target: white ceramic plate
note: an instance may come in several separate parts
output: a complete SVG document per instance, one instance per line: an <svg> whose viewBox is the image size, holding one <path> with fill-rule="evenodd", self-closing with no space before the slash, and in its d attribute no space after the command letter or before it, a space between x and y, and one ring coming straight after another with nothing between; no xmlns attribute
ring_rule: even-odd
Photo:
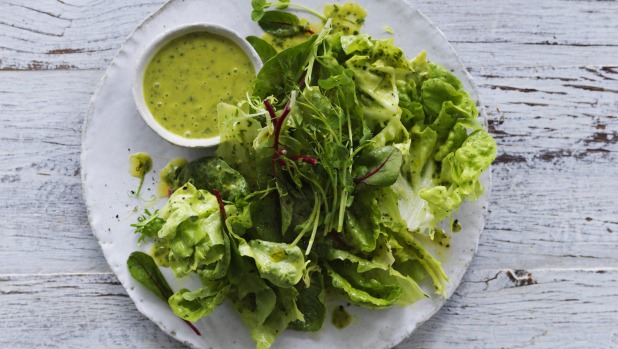
<svg viewBox="0 0 618 349"><path fill-rule="evenodd" d="M131 278L126 267L126 261L130 253L138 248L146 252L150 246L137 247L137 237L130 226L147 207L154 208L162 206L165 201L149 202L130 197L129 192L137 188L138 180L128 174L129 155L138 152L147 152L153 156L155 171L148 174L142 191L145 198L155 197L159 171L173 158L184 157L190 160L205 155L205 150L180 148L164 141L146 126L136 110L131 93L131 82L138 58L149 43L168 28L187 23L210 22L230 27L244 37L261 33L260 28L250 20L250 0L172 0L143 22L127 40L105 74L93 98L84 124L82 150L82 176L85 199L92 228L110 266L140 311L167 333L190 346L198 348L255 348L248 331L227 302L208 317L195 324L203 334L199 337L171 312L170 308ZM273 348L367 348L376 349L393 347L411 334L414 329L433 315L446 302L444 298L435 296L404 308L397 307L386 310L369 310L353 307L346 308L354 319L349 326L340 331L331 325L330 312L336 304L330 304L323 329L316 333L287 331L278 338ZM423 49L427 51L429 59L445 66L458 76L474 99L478 101L477 90L453 49L436 26L406 1L359 0L368 13L364 31L377 38L394 37L395 43L403 49L410 60ZM472 260L484 223L488 198L491 186L490 171L481 177L487 192L476 203L466 203L456 215L463 227L462 231L454 235L450 249L439 255L450 281L446 296L452 295ZM195 280L176 280L167 269L163 271L174 290L195 285ZM325 2L301 0L303 4L319 10ZM386 33L385 25L394 28L394 35ZM483 118L485 112L479 107Z"/></svg>

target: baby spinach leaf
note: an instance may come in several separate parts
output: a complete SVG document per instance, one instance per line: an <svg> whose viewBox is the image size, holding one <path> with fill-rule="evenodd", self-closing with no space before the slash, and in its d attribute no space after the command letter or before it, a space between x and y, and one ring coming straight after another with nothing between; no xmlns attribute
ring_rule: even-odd
<svg viewBox="0 0 618 349"><path fill-rule="evenodd" d="M253 226L250 230L251 238L276 242L281 242L282 240L281 226L280 221L276 219L278 206L277 205L278 197L273 193L258 199L250 205L251 214L251 218L253 222Z"/></svg>
<svg viewBox="0 0 618 349"><path fill-rule="evenodd" d="M129 257L127 261L127 266L132 277L158 297L166 302L174 294L152 257L145 253L138 251L134 251Z"/></svg>
<svg viewBox="0 0 618 349"><path fill-rule="evenodd" d="M390 186L397 180L402 164L403 159L401 151L397 148L393 146L384 146L362 155L355 164L355 182L358 184L362 183L373 186L381 187Z"/></svg>
<svg viewBox="0 0 618 349"><path fill-rule="evenodd" d="M258 21L259 26L268 33L276 37L289 37L305 31L307 29L300 22L299 18L295 15L289 12L277 11L266 11Z"/></svg>
<svg viewBox="0 0 618 349"><path fill-rule="evenodd" d="M138 251L134 251L129 257L127 261L127 266L132 277L165 302L168 303L168 300L173 296L173 292L152 257L145 253ZM201 336L200 331L191 323L187 319L182 320L199 336Z"/></svg>
<svg viewBox="0 0 618 349"><path fill-rule="evenodd" d="M198 189L204 189L211 192L215 189L219 190L223 199L229 201L234 201L249 194L249 185L243 176L237 171L232 168L223 160L219 158L210 156L206 156L196 160L192 161L181 170L177 182L180 186L190 182Z"/></svg>
<svg viewBox="0 0 618 349"><path fill-rule="evenodd" d="M345 228L343 234L343 238L347 244L351 246L357 251L370 252L375 250L376 246L376 241L380 233L380 211L376 197L373 190L365 190L356 194L353 203L345 212Z"/></svg>
<svg viewBox="0 0 618 349"><path fill-rule="evenodd" d="M291 90L296 86L303 73L304 68L310 57L316 37L315 34L312 38L301 44L282 51L265 63L258 74L253 87L254 95L262 99L272 95L280 101L285 101Z"/></svg>
<svg viewBox="0 0 618 349"><path fill-rule="evenodd" d="M289 324L289 328L302 331L317 331L321 329L325 316L326 311L325 304L325 291L323 278L321 270L317 269L311 273L309 286L308 286L301 282L296 285L296 290L300 293L297 302L297 306L304 317L304 321L297 320Z"/></svg>
<svg viewBox="0 0 618 349"><path fill-rule="evenodd" d="M265 63L277 54L277 51L266 41L258 37L254 36L249 36L245 38L257 52L261 60Z"/></svg>

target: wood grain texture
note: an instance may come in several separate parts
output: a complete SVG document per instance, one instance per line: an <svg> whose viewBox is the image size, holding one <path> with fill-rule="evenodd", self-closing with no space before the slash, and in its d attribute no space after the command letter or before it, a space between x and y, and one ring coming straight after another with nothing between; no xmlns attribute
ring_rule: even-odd
<svg viewBox="0 0 618 349"><path fill-rule="evenodd" d="M560 348L584 348L593 342L596 348L610 348L618 346L618 330L613 326L618 320L618 269L576 270L533 270L502 270L471 270L451 300L428 322L423 325L409 338L399 345L397 349L446 348L556 348L556 343L561 343ZM95 274L5 275L0 277L0 335L0 344L4 348L143 348L184 348L179 343L159 330L155 325L140 314L112 274ZM2 342L8 332L11 342ZM355 308L348 308L352 316Z"/></svg>
<svg viewBox="0 0 618 349"><path fill-rule="evenodd" d="M618 348L618 329L614 326L618 321L618 290L615 285L618 274L617 269L575 270L554 270L538 269L533 271L519 270L471 270L450 301L428 322L397 348L399 349L444 348L472 349L477 348L563 348L567 349L594 348Z"/></svg>
<svg viewBox="0 0 618 349"><path fill-rule="evenodd" d="M514 268L545 268L598 267L618 264L617 256L614 252L618 246L618 180L618 107L618 69L614 67L585 67L515 68L503 68L474 70L489 116L490 130L499 145L499 155L493 168L494 184L490 213L475 264L483 268L509 267Z"/></svg>
<svg viewBox="0 0 618 349"><path fill-rule="evenodd" d="M493 168L494 186L487 223L475 260L457 292L436 316L397 348L618 348L618 283L618 165L618 1L557 0L537 1L436 1L411 1L437 24L453 44L476 81L489 116L489 127L499 146L499 156ZM0 0L0 238L0 348L130 348L183 348L140 314L110 271L88 225L80 181L81 126L92 93L118 49L140 21L163 4L165 0Z"/></svg>
<svg viewBox="0 0 618 349"><path fill-rule="evenodd" d="M83 202L80 172L81 125L92 94L101 75L97 70L69 74L65 72L45 71L41 72L4 72L0 74L0 145L0 196L0 218L3 242L0 246L0 273L48 273L74 271L108 270L99 247L91 232Z"/></svg>
<svg viewBox="0 0 618 349"><path fill-rule="evenodd" d="M540 3L526 0L496 2L489 0L463 2L441 1L410 1L427 15L442 29L461 55L466 66L512 66L607 65L617 64L615 58L618 54L618 37L609 33L618 33L618 3L614 1L560 0L551 0ZM164 0L109 0L105 1L85 0L60 1L56 0L27 1L21 0L2 0L0 4L0 51L0 70L83 69L104 69L112 60L118 48L140 21L163 4Z"/></svg>

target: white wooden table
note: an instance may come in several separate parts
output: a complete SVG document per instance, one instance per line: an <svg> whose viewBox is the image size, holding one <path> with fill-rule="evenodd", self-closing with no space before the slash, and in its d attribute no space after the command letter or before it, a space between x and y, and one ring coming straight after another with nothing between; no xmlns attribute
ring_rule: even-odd
<svg viewBox="0 0 618 349"><path fill-rule="evenodd" d="M494 186L488 219L476 257L460 287L440 312L397 348L618 348L618 1L555 0L537 1L448 0L434 1L412 1L442 29L477 82L490 119L489 126L499 145L499 155L493 168ZM82 124L90 99L100 79L121 44L142 19L161 6L164 0L0 0L0 348L181 348L179 344L139 313L107 265L89 226L82 197L79 160Z"/></svg>

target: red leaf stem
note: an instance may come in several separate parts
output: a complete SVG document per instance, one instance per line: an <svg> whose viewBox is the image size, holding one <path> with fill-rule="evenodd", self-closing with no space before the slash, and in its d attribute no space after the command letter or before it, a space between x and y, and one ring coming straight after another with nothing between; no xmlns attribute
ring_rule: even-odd
<svg viewBox="0 0 618 349"><path fill-rule="evenodd" d="M310 157L306 155L295 155L297 156L292 156L290 159L294 161L298 160L302 160L303 162L308 163L312 165L316 165L317 163L317 159Z"/></svg>
<svg viewBox="0 0 618 349"><path fill-rule="evenodd" d="M356 183L361 183L365 181L365 180L381 170L381 169L388 161L392 155L392 151L387 158L376 168L373 170L368 172L368 173L361 177L356 179L355 182Z"/></svg>
<svg viewBox="0 0 618 349"><path fill-rule="evenodd" d="M225 227L225 221L227 218L226 213L222 199L220 193L217 189L214 189L213 192L217 200L219 206L220 214L222 219L222 223L224 224Z"/></svg>
<svg viewBox="0 0 618 349"><path fill-rule="evenodd" d="M201 336L201 334L199 330L190 322L186 320L182 320L199 336Z"/></svg>
<svg viewBox="0 0 618 349"><path fill-rule="evenodd" d="M270 103L266 98L263 102L271 118L272 122L276 124L276 121L277 117L274 109Z"/></svg>

